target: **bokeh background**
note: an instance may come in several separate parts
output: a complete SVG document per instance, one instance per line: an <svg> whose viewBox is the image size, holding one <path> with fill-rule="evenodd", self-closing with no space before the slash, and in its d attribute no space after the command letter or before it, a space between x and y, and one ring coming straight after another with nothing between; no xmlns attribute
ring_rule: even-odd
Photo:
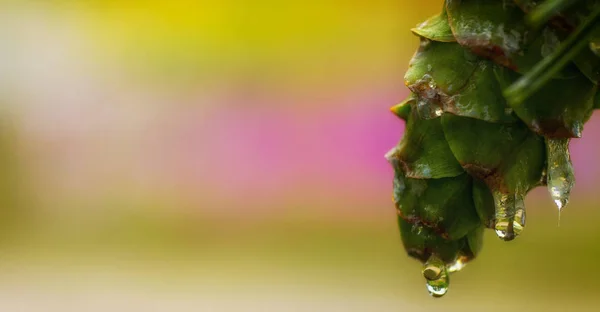
<svg viewBox="0 0 600 312"><path fill-rule="evenodd" d="M441 8L439 0L312 1L172 0L0 1L0 311L547 311L597 311L600 300L598 292L600 245L599 146L600 114L594 114L582 137L570 144L578 182L558 227L558 212L542 187L527 197L528 224L523 236L508 244L488 233L481 256L452 278L448 296L437 300L428 297L420 272L420 264L406 256L400 243L391 196L392 171L383 156L402 136L404 124L390 113L388 108L408 95L402 77L418 41L408 30Z"/></svg>

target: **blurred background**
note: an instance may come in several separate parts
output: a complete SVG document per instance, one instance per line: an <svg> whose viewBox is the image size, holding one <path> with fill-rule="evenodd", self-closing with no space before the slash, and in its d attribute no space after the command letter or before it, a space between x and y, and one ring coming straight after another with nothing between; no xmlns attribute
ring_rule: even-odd
<svg viewBox="0 0 600 312"><path fill-rule="evenodd" d="M388 109L407 95L402 76L418 42L409 29L441 9L440 0L311 1L107 0L66 1L4 0L0 6L0 311L504 311L514 309L529 311L595 311L600 301L597 292L600 250L599 146L600 116L597 112L586 126L583 138L571 142L572 154L578 182L558 227L558 212L543 187L528 196L528 226L523 236L511 243L502 242L489 230L481 256L452 278L449 294L438 301L429 297L420 274L421 264L407 257L401 245L391 195L392 170L382 155L400 140L404 126Z"/></svg>

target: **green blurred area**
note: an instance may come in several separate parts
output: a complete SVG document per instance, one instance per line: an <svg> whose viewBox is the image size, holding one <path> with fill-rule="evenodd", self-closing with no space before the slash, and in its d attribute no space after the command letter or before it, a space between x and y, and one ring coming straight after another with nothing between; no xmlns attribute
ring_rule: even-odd
<svg viewBox="0 0 600 312"><path fill-rule="evenodd" d="M228 294L236 303L223 299L221 308L253 309L306 311L314 309L368 311L376 308L381 311L428 311L432 309L455 311L505 311L507 299L511 306L528 311L561 311L567 309L594 311L598 302L595 292L597 256L600 252L597 242L600 236L596 221L600 215L587 207L572 205L572 209L585 209L585 213L564 213L561 227L557 226L557 219L529 203L529 223L523 236L511 243L500 241L491 231L487 233L483 252L477 259L451 278L451 291L442 299L432 299L427 295L417 262L407 258L401 246L393 216L372 222L350 221L281 220L253 225L237 222L195 223L196 231L184 231L181 221L169 229L165 221L136 219L111 228L97 236L79 232L77 236L61 237L51 236L4 249L3 274L20 272L25 276L30 272L51 272L84 278L91 272L124 277L138 288L166 291L197 289L201 295L218 296ZM79 282L68 280L46 281L42 278L35 283L74 287ZM115 285L114 292L131 286ZM279 302L284 297L288 304Z"/></svg>

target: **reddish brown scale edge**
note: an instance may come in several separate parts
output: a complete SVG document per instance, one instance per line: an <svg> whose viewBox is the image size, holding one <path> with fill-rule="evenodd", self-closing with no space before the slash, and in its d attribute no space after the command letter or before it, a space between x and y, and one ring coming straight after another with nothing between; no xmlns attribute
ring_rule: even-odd
<svg viewBox="0 0 600 312"><path fill-rule="evenodd" d="M514 71L518 71L517 65L513 63L501 47L493 44L488 39L484 39L475 37L464 37L460 38L456 36L456 32L452 24L453 23L449 23L451 30L457 41L460 45L469 49L475 54L493 61ZM448 17L450 21L451 16L448 11Z"/></svg>
<svg viewBox="0 0 600 312"><path fill-rule="evenodd" d="M483 45L476 44L478 40L460 40L459 43L464 46L470 47L470 49L473 53L485 58L488 58L496 63L508 68L516 72L518 71L518 68L506 54L502 48L496 45L492 45L488 43Z"/></svg>
<svg viewBox="0 0 600 312"><path fill-rule="evenodd" d="M550 18L549 22L552 27L558 30L563 31L569 33L573 32L576 27L575 23L574 23L560 13ZM537 6L529 3L524 3L517 1L515 3L524 13L528 14Z"/></svg>
<svg viewBox="0 0 600 312"><path fill-rule="evenodd" d="M531 125L529 125L529 128L536 133L545 137L550 138L573 138L577 137L575 133L568 129L564 125L564 121L559 117L561 119L540 119L532 120Z"/></svg>
<svg viewBox="0 0 600 312"><path fill-rule="evenodd" d="M406 177L416 179L420 178L422 177L417 177L409 174L410 172L414 172L413 171L412 167L411 169L407 162L404 161L401 157L397 157L399 164Z"/></svg>
<svg viewBox="0 0 600 312"><path fill-rule="evenodd" d="M418 260L424 263L428 260L432 253L431 249L429 248L420 249L414 248L405 248L406 251L409 256Z"/></svg>
<svg viewBox="0 0 600 312"><path fill-rule="evenodd" d="M434 231L434 233L438 235L444 239L448 240L450 239L448 234L446 230L442 227L435 223L425 221L420 218L416 216L407 216L403 214L398 206L396 206L396 211L398 216L400 216L403 220L412 225L422 225Z"/></svg>
<svg viewBox="0 0 600 312"><path fill-rule="evenodd" d="M434 105L438 107L446 113L450 113L458 116L462 116L460 113L460 109L457 108L455 99L457 94L459 94L470 84L468 83L478 70L476 68L469 76L466 83L456 90L453 95L449 95L444 92L438 88L431 88L428 83L423 82L419 81L410 85L406 81L405 84L412 92L416 94L420 97L428 100L430 105ZM436 93L434 97L426 96L432 92Z"/></svg>
<svg viewBox="0 0 600 312"><path fill-rule="evenodd" d="M473 177L478 179L484 181L488 188L501 191L502 192L508 193L508 189L504 183L503 184L502 178L496 169L491 169L478 164L466 163L461 163L461 165L465 171Z"/></svg>

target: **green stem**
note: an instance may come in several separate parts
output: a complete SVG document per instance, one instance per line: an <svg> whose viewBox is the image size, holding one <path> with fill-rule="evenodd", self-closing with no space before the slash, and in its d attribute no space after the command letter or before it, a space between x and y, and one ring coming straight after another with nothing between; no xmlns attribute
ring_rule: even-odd
<svg viewBox="0 0 600 312"><path fill-rule="evenodd" d="M531 11L527 19L528 23L535 28L537 28L545 23L559 12L571 6L580 0L547 0L541 4Z"/></svg>
<svg viewBox="0 0 600 312"><path fill-rule="evenodd" d="M511 103L515 105L519 105L537 91L549 80L553 77L569 63L581 50L589 45L589 37L595 33L596 22L600 21L600 5L598 5L589 17L576 30L568 39L561 44L557 50L536 64L534 68L515 82L504 91L505 98Z"/></svg>

